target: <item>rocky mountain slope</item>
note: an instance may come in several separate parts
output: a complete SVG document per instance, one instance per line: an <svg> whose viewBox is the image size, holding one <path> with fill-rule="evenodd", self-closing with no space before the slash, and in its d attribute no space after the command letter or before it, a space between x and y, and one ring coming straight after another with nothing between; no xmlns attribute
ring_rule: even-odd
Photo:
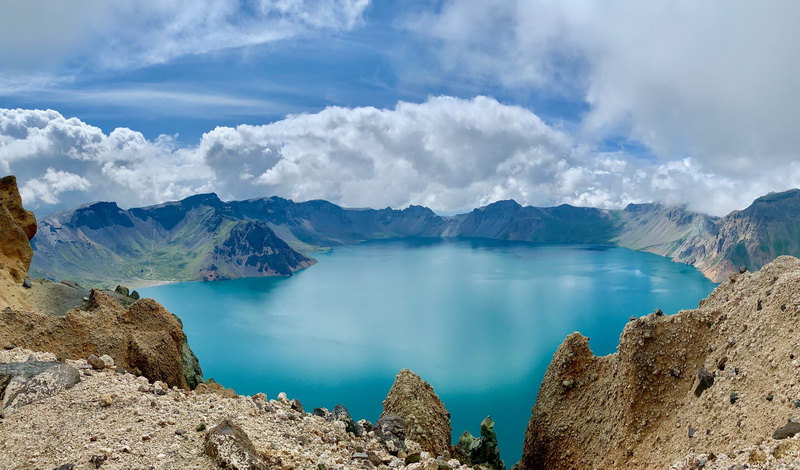
<svg viewBox="0 0 800 470"><path fill-rule="evenodd" d="M213 195L197 195L181 201L123 211L115 203L101 202L54 214L40 222L39 234L32 242L36 255L32 270L34 276L63 280L72 280L87 285L101 285L112 287L117 284L135 285L140 282L227 279L247 276L286 275L312 264L313 260L293 250L263 222L244 219Z"/></svg>
<svg viewBox="0 0 800 470"><path fill-rule="evenodd" d="M526 435L521 469L630 468L695 468L748 468L734 465L748 464L751 468L800 468L800 440L791 437L800 431L800 346L797 329L800 303L800 259L784 256L776 259L756 273L736 275L718 287L696 310L686 310L672 316L653 314L630 321L622 333L617 353L602 358L592 355L588 339L577 333L568 336L555 354L540 389Z"/></svg>
<svg viewBox="0 0 800 470"><path fill-rule="evenodd" d="M242 396L220 386L202 386L193 391L170 388L160 382L101 366L94 368L84 360L68 361L57 366L72 370L71 381L63 385L39 375L52 389L31 384L26 391L36 399L13 409L7 408L0 426L0 461L5 469L158 469L208 469L221 468L245 470L286 469L352 469L465 470L472 468L451 457L449 447L441 456L425 450L432 444L406 436L406 425L402 416L387 414L373 425L365 421L354 422L345 408L338 404L333 413L322 407L307 413L297 399L289 400L284 393L272 400L263 394ZM0 352L0 363L20 368L27 364L53 367L55 358L52 354L15 349ZM495 469L477 461L474 468ZM403 399L400 395L391 393L387 400ZM444 428L433 432L449 431L449 419ZM0 379L8 376L0 365Z"/></svg>
<svg viewBox="0 0 800 470"><path fill-rule="evenodd" d="M402 210L346 209L325 201L296 202L278 197L226 202L211 193L151 207L122 210L113 203L96 203L52 215L41 221L40 235L34 240L33 274L53 279L70 279L90 285L101 283L128 283L199 279L212 280L248 276L287 275L314 262L302 253L379 238L424 237L474 237L549 243L585 243L613 245L650 252L698 267L712 280L720 282L743 266L754 271L781 254L800 255L800 190L763 196L746 209L718 218L658 204L631 204L623 210L605 210L564 205L549 208L525 207L513 201L500 201L457 216L441 217L425 207L413 206Z"/></svg>

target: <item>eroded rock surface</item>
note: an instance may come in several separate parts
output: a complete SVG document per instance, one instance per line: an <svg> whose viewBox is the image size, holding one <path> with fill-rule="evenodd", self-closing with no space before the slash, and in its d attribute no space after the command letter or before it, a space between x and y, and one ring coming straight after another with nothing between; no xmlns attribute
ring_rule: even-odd
<svg viewBox="0 0 800 470"><path fill-rule="evenodd" d="M451 433L450 414L429 384L407 368L398 373L383 405L384 410L381 416L397 415L405 421L407 437L420 443L425 450L436 456L441 456L447 458L451 455Z"/></svg>
<svg viewBox="0 0 800 470"><path fill-rule="evenodd" d="M36 311L18 310L7 308L0 311L0 344L12 344L29 349L41 351L51 351L64 357L73 359L107 355L111 357L115 363L129 370L139 371L150 379L185 388L196 385L188 381L184 369L190 369L195 382L203 379L193 354L188 358L184 346L186 339L178 319L153 299L140 299L126 308L110 295L94 289L84 308L74 308L62 317Z"/></svg>
<svg viewBox="0 0 800 470"><path fill-rule="evenodd" d="M54 395L77 384L81 380L78 371L72 366L57 362L47 362L32 360L27 362L0 363L0 393L2 414L6 416L18 408Z"/></svg>
<svg viewBox="0 0 800 470"><path fill-rule="evenodd" d="M800 409L793 404L800 396L800 349L797 326L800 319L800 259L782 256L754 274L744 271L721 285L695 309L668 316L647 315L629 322L622 332L617 353L603 357L593 356L587 338L577 333L570 334L555 354L543 380L527 431L520 469L613 468L664 468L676 461L676 468L698 468L693 456L706 455L705 468L711 468L715 461L731 463L727 458L742 449L778 445L771 435L790 419L800 418ZM790 446L797 440L787 439Z"/></svg>

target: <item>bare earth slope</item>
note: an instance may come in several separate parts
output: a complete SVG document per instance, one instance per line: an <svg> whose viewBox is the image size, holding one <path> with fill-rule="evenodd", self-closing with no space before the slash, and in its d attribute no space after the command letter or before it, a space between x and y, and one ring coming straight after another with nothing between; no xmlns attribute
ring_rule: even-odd
<svg viewBox="0 0 800 470"><path fill-rule="evenodd" d="M587 338L573 332L557 350L545 376L527 430L521 469L648 468L690 467L696 459L686 454L713 454L721 461L737 454L737 450L761 444L770 449L781 446L780 458L793 459L800 444L797 440L774 441L772 434L790 419L800 419L800 332L800 260L783 255L754 274L744 273L719 286L696 310L686 310L672 316L650 315L630 321L622 333L617 353L603 357L592 356ZM741 455L752 467L776 464L773 454ZM777 468L799 468L798 462ZM711 386L704 390L701 382Z"/></svg>

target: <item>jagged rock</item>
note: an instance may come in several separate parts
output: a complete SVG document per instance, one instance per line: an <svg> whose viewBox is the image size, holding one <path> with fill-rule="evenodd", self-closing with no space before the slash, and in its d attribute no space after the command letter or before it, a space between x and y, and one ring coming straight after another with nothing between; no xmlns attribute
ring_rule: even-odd
<svg viewBox="0 0 800 470"><path fill-rule="evenodd" d="M501 458L496 435L493 429L494 423L489 416L481 422L481 438L476 438L466 431L461 435L455 449L455 453L461 462L475 467L488 468L495 470L505 470L505 464Z"/></svg>
<svg viewBox="0 0 800 470"><path fill-rule="evenodd" d="M672 316L647 316L626 324L622 332L616 353L600 357L592 355L587 338L577 333L569 335L555 353L541 384L526 434L519 470L590 468L665 468L676 462L675 468L685 468L697 455L685 455L706 450L725 450L732 461L734 451L757 445L786 423L787 413L794 413L791 401L796 398L797 365L792 364L792 354L797 355L797 325L800 284L800 259L780 256L756 273L737 274L737 282L720 284L695 310L684 310ZM723 357L727 357L724 374L717 372L713 386L708 387ZM567 391L561 383L572 377L577 386ZM642 340L645 331L657 332L649 340ZM734 406L730 405L731 393L738 395ZM761 312L755 308L758 299L763 299ZM684 372L680 374L670 373L673 368Z"/></svg>
<svg viewBox="0 0 800 470"><path fill-rule="evenodd" d="M35 218L31 212L24 210L14 176L8 176L0 179L0 267L0 282L4 283L0 291L0 308L7 306L22 307L18 300L12 298L13 286L21 286L26 277L32 259L33 251L29 241L35 235L37 226Z"/></svg>
<svg viewBox="0 0 800 470"><path fill-rule="evenodd" d="M357 436L362 436L364 432L360 425L353 420L347 409L342 404L337 404L334 408L332 415L334 419L340 421L344 423L346 427L346 432L350 432Z"/></svg>
<svg viewBox="0 0 800 470"><path fill-rule="evenodd" d="M406 425L405 421L401 416L392 414L384 414L375 424L373 429L376 437L384 443L392 454L395 455L401 450L405 450L406 429Z"/></svg>
<svg viewBox="0 0 800 470"><path fill-rule="evenodd" d="M397 374L395 381L383 403L383 415L398 415L404 419L406 426L406 436L420 444L424 450L435 456L449 457L451 453L451 432L450 415L430 385L410 370L404 369Z"/></svg>
<svg viewBox="0 0 800 470"><path fill-rule="evenodd" d="M139 371L153 381L160 380L172 386L189 388L189 379L196 383L202 376L196 359L187 345L180 321L153 299L140 299L126 308L110 295L98 290L92 290L88 301L84 307L74 308L63 316L53 316L42 312L8 309L0 310L0 344L13 343L32 350L51 351L73 358L86 357L95 351L102 350L115 359L116 363L128 370Z"/></svg>
<svg viewBox="0 0 800 470"><path fill-rule="evenodd" d="M0 364L0 396L2 396L2 410L4 416L20 407L56 394L77 384L80 380L79 372L73 367L59 362L43 362L34 360L25 362Z"/></svg>
<svg viewBox="0 0 800 470"><path fill-rule="evenodd" d="M257 453L249 437L239 426L226 419L209 431L205 438L204 453L210 457L222 468L233 470L267 470L266 464Z"/></svg>
<svg viewBox="0 0 800 470"><path fill-rule="evenodd" d="M135 300L137 300L141 298L140 294L135 290L134 290L130 293L130 297Z"/></svg>
<svg viewBox="0 0 800 470"><path fill-rule="evenodd" d="M304 411L303 407L301 403L297 398L290 400L290 405L292 409L299 412L300 413L304 413Z"/></svg>
<svg viewBox="0 0 800 470"><path fill-rule="evenodd" d="M130 293L128 288L124 286L120 285L117 285L114 291L119 294L128 297Z"/></svg>
<svg viewBox="0 0 800 470"><path fill-rule="evenodd" d="M331 421L335 418L333 418L333 414L326 408L323 407L313 408L312 414L323 418L327 421Z"/></svg>

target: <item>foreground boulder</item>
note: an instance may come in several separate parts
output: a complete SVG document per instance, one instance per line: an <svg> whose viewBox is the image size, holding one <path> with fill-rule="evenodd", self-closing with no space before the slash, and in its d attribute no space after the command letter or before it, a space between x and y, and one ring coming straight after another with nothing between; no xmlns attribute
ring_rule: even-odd
<svg viewBox="0 0 800 470"><path fill-rule="evenodd" d="M237 425L226 419L210 430L205 438L204 453L214 460L221 468L232 470L266 470L267 466L256 451L254 446L247 434Z"/></svg>
<svg viewBox="0 0 800 470"><path fill-rule="evenodd" d="M54 395L77 384L80 380L79 372L74 367L58 362L33 361L10 363L0 363L0 393L3 417L20 407Z"/></svg>
<svg viewBox="0 0 800 470"><path fill-rule="evenodd" d="M737 455L738 450L758 443L770 444L774 432L793 418L800 418L800 409L792 405L800 395L800 383L797 378L800 356L796 324L800 318L800 259L781 256L756 273L742 272L720 286L695 309L668 316L647 315L629 322L623 330L617 353L602 357L593 356L587 338L577 333L570 334L554 355L541 386L526 434L520 469L615 468L665 468L674 462L676 468L695 468L710 455Z"/></svg>
<svg viewBox="0 0 800 470"><path fill-rule="evenodd" d="M494 423L489 416L481 422L481 427L480 438L476 438L466 431L461 435L455 449L455 456L463 463L468 464L475 468L485 468L495 470L505 470L505 464L501 458L496 435L494 431Z"/></svg>
<svg viewBox="0 0 800 470"><path fill-rule="evenodd" d="M157 380L183 388L192 388L202 381L202 374L196 359L187 345L180 321L153 299L140 299L126 308L110 295L98 290L92 290L89 300L84 308L74 308L62 317L49 315L45 313L7 308L0 312L0 344L12 344L32 350L51 351L62 357L75 359L88 357L92 354L111 356L115 364L131 371L140 373L153 381Z"/></svg>
<svg viewBox="0 0 800 470"><path fill-rule="evenodd" d="M450 457L451 453L451 432L450 415L430 385L410 370L404 369L397 374L395 381L383 403L383 409L382 418L391 415L399 416L405 423L405 433L406 437L418 442L424 450L435 456Z"/></svg>

